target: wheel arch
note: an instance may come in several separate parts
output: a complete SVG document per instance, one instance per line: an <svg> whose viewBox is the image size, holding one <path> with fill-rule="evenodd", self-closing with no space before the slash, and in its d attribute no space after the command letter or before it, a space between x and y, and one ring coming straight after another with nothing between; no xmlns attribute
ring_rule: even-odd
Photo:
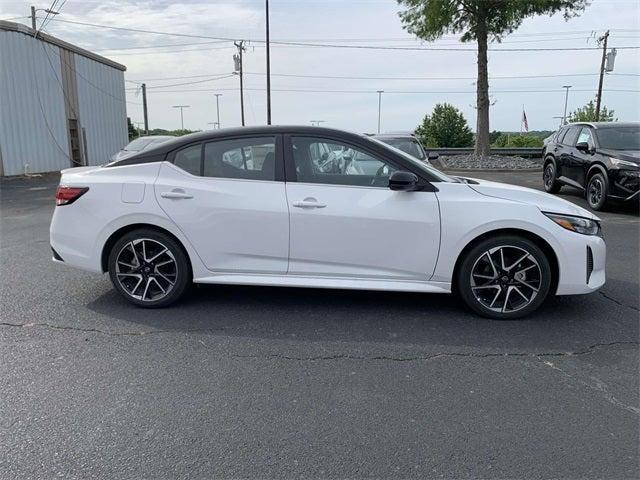
<svg viewBox="0 0 640 480"><path fill-rule="evenodd" d="M502 228L485 232L470 240L460 252L456 260L452 277L452 292L457 293L457 279L459 270L465 257L469 251L482 241L498 235L509 235L520 236L529 240L536 244L543 252L546 256L549 262L552 274L551 285L549 292L552 296L556 292L559 280L559 264L557 255L553 248L545 239L534 233L526 230L515 228Z"/></svg>
<svg viewBox="0 0 640 480"><path fill-rule="evenodd" d="M595 162L588 168L585 180L585 189L591 177L596 173L602 173L605 177L606 180L608 180L608 174L605 165L599 162Z"/></svg>
<svg viewBox="0 0 640 480"><path fill-rule="evenodd" d="M167 235L175 241L182 250L188 262L188 266L192 276L193 270L192 260L182 241L178 237L168 230L157 225L146 223L133 223L121 227L112 233L105 242L101 254L101 264L102 272L104 273L108 271L108 261L111 250L117 241L124 235L132 231L139 229L149 229Z"/></svg>

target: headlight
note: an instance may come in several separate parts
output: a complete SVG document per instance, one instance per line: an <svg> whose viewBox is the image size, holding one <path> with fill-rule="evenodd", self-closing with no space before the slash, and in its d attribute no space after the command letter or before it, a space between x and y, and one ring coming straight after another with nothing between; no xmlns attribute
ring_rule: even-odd
<svg viewBox="0 0 640 480"><path fill-rule="evenodd" d="M634 162L628 161L623 160L612 157L608 157L610 161L614 167L627 166L632 167L639 168L639 164Z"/></svg>
<svg viewBox="0 0 640 480"><path fill-rule="evenodd" d="M543 213L550 219L565 229L578 233L586 235L598 235L600 232L600 226L597 221L581 217L570 216L550 213Z"/></svg>

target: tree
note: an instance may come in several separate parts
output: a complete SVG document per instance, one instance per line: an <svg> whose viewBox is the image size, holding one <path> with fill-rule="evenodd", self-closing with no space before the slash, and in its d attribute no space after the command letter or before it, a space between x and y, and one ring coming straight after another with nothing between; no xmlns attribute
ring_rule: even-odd
<svg viewBox="0 0 640 480"><path fill-rule="evenodd" d="M130 141L136 138L140 135L140 133L136 127L133 124L130 118L131 117L127 117L128 134L129 140Z"/></svg>
<svg viewBox="0 0 640 480"><path fill-rule="evenodd" d="M592 100L582 107L577 109L568 116L567 121L570 122L596 122L596 108L595 101ZM617 118L614 118L614 110L609 110L604 105L601 109L599 120L605 122L617 121Z"/></svg>
<svg viewBox="0 0 640 480"><path fill-rule="evenodd" d="M445 103L435 105L431 116L427 114L424 119L422 124L417 127L416 133L425 147L468 147L473 145L473 134L467 123L461 111L449 104Z"/></svg>
<svg viewBox="0 0 640 480"><path fill-rule="evenodd" d="M462 33L461 42L477 41L477 97L476 101L477 115L475 152L479 157L489 154L489 110L487 49L489 41L498 41L518 28L525 18L542 14L552 15L559 11L563 11L565 20L582 12L588 4L590 0L398 0L399 4L406 6L406 10L399 13L402 22L405 29L419 38L428 41L436 40L446 33Z"/></svg>

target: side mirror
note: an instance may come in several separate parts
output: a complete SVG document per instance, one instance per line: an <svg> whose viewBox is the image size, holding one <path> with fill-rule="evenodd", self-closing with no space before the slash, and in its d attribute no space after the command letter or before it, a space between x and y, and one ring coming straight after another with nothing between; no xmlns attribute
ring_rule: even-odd
<svg viewBox="0 0 640 480"><path fill-rule="evenodd" d="M418 177L414 173L405 171L396 171L390 176L389 181L389 189L396 191L412 191L416 190L418 183Z"/></svg>
<svg viewBox="0 0 640 480"><path fill-rule="evenodd" d="M436 160L439 158L439 154L435 152L428 152L427 157L428 160Z"/></svg>
<svg viewBox="0 0 640 480"><path fill-rule="evenodd" d="M585 153L591 153L591 149L588 143L586 142L578 142L575 147L576 147L577 150L582 152Z"/></svg>

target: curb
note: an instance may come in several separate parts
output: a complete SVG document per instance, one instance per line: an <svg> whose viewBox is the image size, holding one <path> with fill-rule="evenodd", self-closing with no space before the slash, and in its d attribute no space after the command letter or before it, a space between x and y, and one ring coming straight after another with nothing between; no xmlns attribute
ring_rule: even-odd
<svg viewBox="0 0 640 480"><path fill-rule="evenodd" d="M453 169L443 168L442 171L447 172L451 172L474 173L474 172L481 173L489 173L493 172L502 173L513 172L511 173L525 172L529 172L533 173L537 172L541 172L543 171L542 167L537 168L519 169Z"/></svg>

